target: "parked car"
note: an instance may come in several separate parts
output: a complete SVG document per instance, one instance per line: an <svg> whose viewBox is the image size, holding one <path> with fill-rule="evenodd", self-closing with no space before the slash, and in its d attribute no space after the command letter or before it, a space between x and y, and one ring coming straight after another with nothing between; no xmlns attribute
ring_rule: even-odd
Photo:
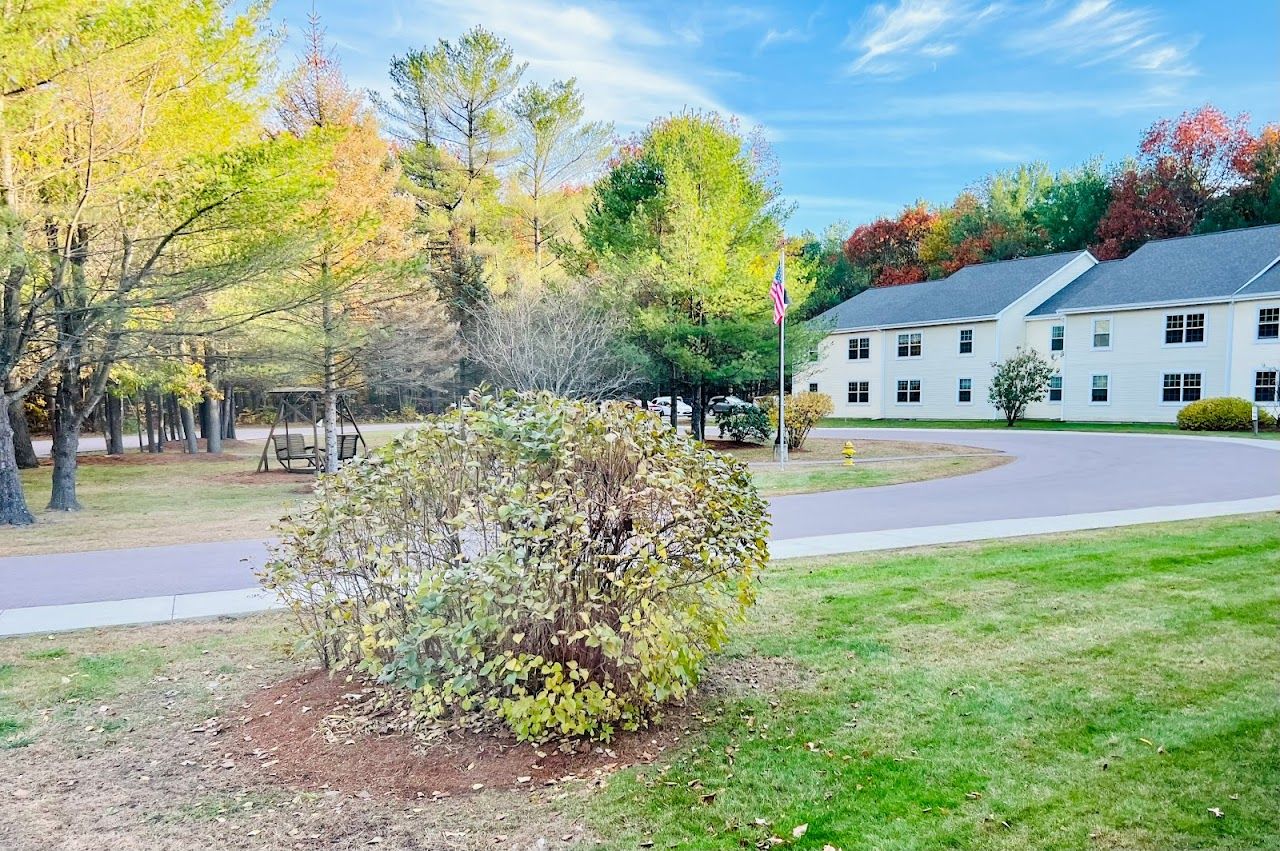
<svg viewBox="0 0 1280 851"><path fill-rule="evenodd" d="M669 416L671 409L671 397L667 396L659 396L650 400L649 404L651 408L657 411L664 416ZM680 397L676 397L676 410L677 416L684 417L692 416L692 408Z"/></svg>
<svg viewBox="0 0 1280 851"><path fill-rule="evenodd" d="M716 414L724 413L730 409L735 407L746 406L748 407L754 404L734 395L727 395L725 396L715 396L710 399L709 404L709 409L711 413Z"/></svg>

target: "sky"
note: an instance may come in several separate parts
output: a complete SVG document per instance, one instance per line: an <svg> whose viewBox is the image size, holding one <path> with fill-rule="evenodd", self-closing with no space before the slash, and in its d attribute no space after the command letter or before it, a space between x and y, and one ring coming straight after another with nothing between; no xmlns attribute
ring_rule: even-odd
<svg viewBox="0 0 1280 851"><path fill-rule="evenodd" d="M787 230L820 232L836 221L854 225L896 212L918 198L941 205L994 172L1028 161L1043 161L1055 170L1074 167L1096 156L1112 163L1134 153L1141 133L1155 121L1211 102L1229 113L1249 112L1255 126L1280 120L1279 1L1265 0L888 0L884 2L613 2L597 0L313 0L352 84L385 92L389 59L481 24L508 41L534 81L577 78L590 118L613 122L620 139L643 129L653 118L689 107L736 115L745 128L758 128L774 149L783 196L795 205ZM291 64L312 0L278 0L271 15L287 36L281 63Z"/></svg>

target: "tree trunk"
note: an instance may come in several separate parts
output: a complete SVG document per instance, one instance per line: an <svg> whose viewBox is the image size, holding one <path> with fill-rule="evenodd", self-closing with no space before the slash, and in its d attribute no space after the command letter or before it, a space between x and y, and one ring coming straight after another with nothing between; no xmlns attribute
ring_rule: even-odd
<svg viewBox="0 0 1280 851"><path fill-rule="evenodd" d="M673 430L678 427L678 404L676 392L676 384L673 373L670 383L668 392L669 406L669 422Z"/></svg>
<svg viewBox="0 0 1280 851"><path fill-rule="evenodd" d="M226 385L224 391L224 415L222 419L223 423L223 436L227 439L236 439L236 413L235 390L232 385Z"/></svg>
<svg viewBox="0 0 1280 851"><path fill-rule="evenodd" d="M338 468L337 398L336 354L333 341L334 332L331 300L326 298L324 302L322 320L324 331L323 422L325 448L323 465L325 472L334 473Z"/></svg>
<svg viewBox="0 0 1280 851"><path fill-rule="evenodd" d="M106 409L106 454L111 455L124 455L123 436L124 398L114 398L110 393L106 393L103 398Z"/></svg>
<svg viewBox="0 0 1280 851"><path fill-rule="evenodd" d="M211 359L206 359L206 374L210 384L210 390L206 392L204 403L207 415L206 429L204 435L206 439L206 451L211 454L222 454L222 439L221 410L222 400L216 397L216 382Z"/></svg>
<svg viewBox="0 0 1280 851"><path fill-rule="evenodd" d="M12 431L13 450L18 469L33 469L39 467L39 459L34 449L29 431L24 401L10 396L5 396L9 401L9 420Z"/></svg>
<svg viewBox="0 0 1280 851"><path fill-rule="evenodd" d="M77 511L82 508L76 495L78 452L81 424L76 414L76 403L80 394L79 372L73 368L62 368L57 388L53 416L53 441L51 454L53 462L52 489L48 509L59 511Z"/></svg>
<svg viewBox="0 0 1280 851"><path fill-rule="evenodd" d="M33 524L34 519L28 508L22 486L14 451L13 432L8 411L12 406L21 402L5 393L0 395L0 404L6 408L5 416L0 416L0 525L20 526Z"/></svg>
<svg viewBox="0 0 1280 851"><path fill-rule="evenodd" d="M702 383L700 379L694 386L692 395L691 404L690 428L692 437L696 440L704 440L703 428L702 409Z"/></svg>
<svg viewBox="0 0 1280 851"><path fill-rule="evenodd" d="M182 429L184 433L185 441L185 451L189 454L195 454L199 452L196 430L195 415L192 407L185 406L181 406L180 409Z"/></svg>
<svg viewBox="0 0 1280 851"><path fill-rule="evenodd" d="M199 404L199 421L200 437L206 439L210 438L211 424L212 422L210 409L211 405L210 399L206 396Z"/></svg>

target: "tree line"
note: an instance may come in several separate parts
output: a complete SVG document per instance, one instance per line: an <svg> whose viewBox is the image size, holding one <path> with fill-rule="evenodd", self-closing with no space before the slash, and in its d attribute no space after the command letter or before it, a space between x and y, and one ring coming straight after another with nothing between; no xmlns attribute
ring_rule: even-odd
<svg viewBox="0 0 1280 851"><path fill-rule="evenodd" d="M1210 104L1175 118L1159 120L1142 135L1134 156L1108 168L1099 159L1054 174L1043 162L1026 164L988 176L947 205L933 206L917 200L893 218L881 218L852 229L838 225L821 235L809 235L803 250L817 261L815 290L801 311L811 317L871 286L889 286L943 277L969 264L1063 251L1090 250L1100 260L1123 258L1149 240L1280 222L1280 125L1268 125L1254 133L1248 115L1229 116Z"/></svg>
<svg viewBox="0 0 1280 851"><path fill-rule="evenodd" d="M0 23L0 273L3 277L0 389L0 523L31 523L17 470L33 461L28 422L52 431L52 510L76 511L79 440L87 427L106 431L108 453L124 452L126 430L153 452L175 438L188 451L218 452L247 404L260 405L273 385L315 385L324 397L322 467L336 466L338 394L354 390L407 407L443 404L480 382L592 397L658 388L693 397L700 435L710 392L767 382L775 369L766 290L787 218L771 154L760 140L719 115L690 112L660 118L640 134L619 139L611 125L588 120L576 81L533 82L506 42L481 27L390 59L385 97L350 87L317 19L310 19L301 55L279 79L272 71L279 45L259 5L237 8L213 0L71 0L28 7ZM794 242L793 298L807 296L808 265Z"/></svg>

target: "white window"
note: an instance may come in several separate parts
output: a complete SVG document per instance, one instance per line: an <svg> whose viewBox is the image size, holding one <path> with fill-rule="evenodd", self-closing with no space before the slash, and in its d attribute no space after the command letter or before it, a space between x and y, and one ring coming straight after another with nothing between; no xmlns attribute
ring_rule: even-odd
<svg viewBox="0 0 1280 851"><path fill-rule="evenodd" d="M922 336L920 332L899 334L897 340L897 354L898 358L917 357L921 356L922 350Z"/></svg>
<svg viewBox="0 0 1280 851"><path fill-rule="evenodd" d="M1090 404L1109 404L1109 374L1096 374L1091 376L1091 391Z"/></svg>
<svg viewBox="0 0 1280 851"><path fill-rule="evenodd" d="M1109 349L1111 346L1111 319L1095 319L1093 322L1093 338L1092 347L1095 349Z"/></svg>
<svg viewBox="0 0 1280 851"><path fill-rule="evenodd" d="M1271 370L1269 371L1256 371L1255 377L1254 402L1273 402L1280 401L1277 394L1277 371Z"/></svg>
<svg viewBox="0 0 1280 851"><path fill-rule="evenodd" d="M861 337L859 338L850 338L848 342L848 360L864 360L870 358L870 337Z"/></svg>
<svg viewBox="0 0 1280 851"><path fill-rule="evenodd" d="M869 404L869 381L852 381L848 383L848 404Z"/></svg>
<svg viewBox="0 0 1280 851"><path fill-rule="evenodd" d="M971 404L972 400L972 378L958 378L957 404Z"/></svg>
<svg viewBox="0 0 1280 851"><path fill-rule="evenodd" d="M1065 325L1055 325L1051 327L1050 342L1050 350L1053 352L1060 352L1064 350L1065 332Z"/></svg>
<svg viewBox="0 0 1280 851"><path fill-rule="evenodd" d="M959 354L964 355L969 355L973 353L973 329L961 329L959 332Z"/></svg>
<svg viewBox="0 0 1280 851"><path fill-rule="evenodd" d="M897 404L919 404L921 401L921 381L918 379L897 380Z"/></svg>
<svg viewBox="0 0 1280 851"><path fill-rule="evenodd" d="M1205 339L1205 313L1187 313L1185 314L1170 314L1166 316L1165 345L1202 344Z"/></svg>
<svg viewBox="0 0 1280 851"><path fill-rule="evenodd" d="M818 393L819 386L817 382L810 382L808 386L809 392L814 393Z"/></svg>
<svg viewBox="0 0 1280 851"><path fill-rule="evenodd" d="M1167 373L1163 375L1162 401L1166 403L1192 402L1201 398L1202 375L1198 373Z"/></svg>
<svg viewBox="0 0 1280 851"><path fill-rule="evenodd" d="M1280 307L1259 308L1257 334L1258 339L1267 339L1271 340L1280 339Z"/></svg>
<svg viewBox="0 0 1280 851"><path fill-rule="evenodd" d="M1061 375L1055 375L1049 378L1048 391L1048 400L1051 402L1062 402L1062 379Z"/></svg>

